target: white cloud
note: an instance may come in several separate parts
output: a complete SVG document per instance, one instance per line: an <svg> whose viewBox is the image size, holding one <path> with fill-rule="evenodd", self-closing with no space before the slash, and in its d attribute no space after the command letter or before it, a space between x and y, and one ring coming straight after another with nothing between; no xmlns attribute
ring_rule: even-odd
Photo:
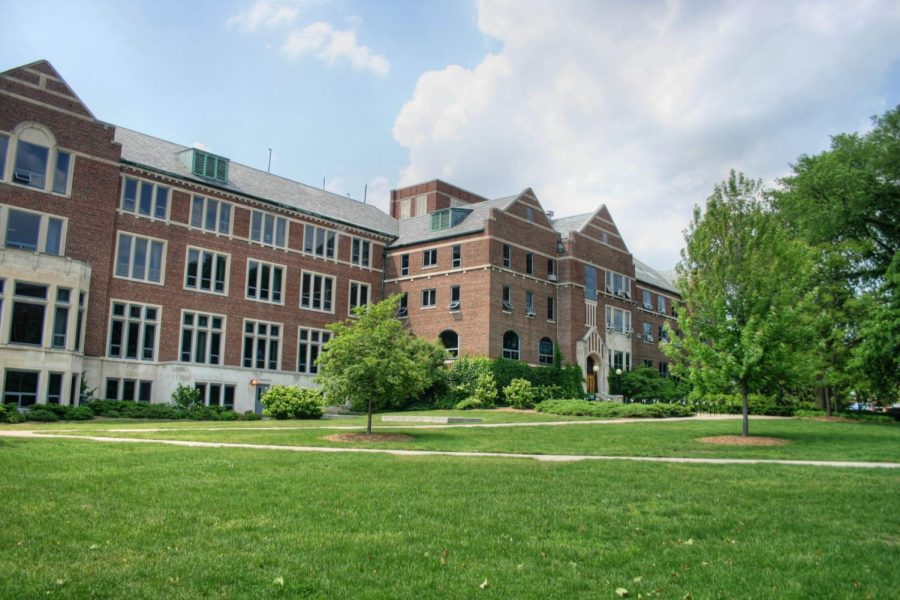
<svg viewBox="0 0 900 600"><path fill-rule="evenodd" d="M471 69L455 65L421 74L412 97L395 120L393 135L410 152L400 176L400 186L440 176L479 193L499 196L532 186L545 206L561 216L592 210L606 202L635 255L666 270L676 262L693 204L702 203L731 167L770 181L786 172L790 161L825 148L830 134L856 129L863 117L890 109L877 94L889 65L900 58L896 35L900 21L900 5L889 1L847 2L761 2L693 3L674 0L646 3L522 0L479 0L478 27L503 45Z"/></svg>
<svg viewBox="0 0 900 600"><path fill-rule="evenodd" d="M227 27L236 27L248 32L254 32L262 28L270 29L293 22L300 12L300 6L305 3L301 1L284 1L258 0L245 10L229 18L227 22Z"/></svg>
<svg viewBox="0 0 900 600"><path fill-rule="evenodd" d="M197 149L200 150L208 152L212 152L212 149L204 143L199 141L196 141L192 143L192 147Z"/></svg>
<svg viewBox="0 0 900 600"><path fill-rule="evenodd" d="M366 195L366 200L367 204L373 205L380 209L386 213L390 214L390 191L393 186L387 178L379 175L371 179L368 183Z"/></svg>
<svg viewBox="0 0 900 600"><path fill-rule="evenodd" d="M281 48L283 53L290 58L295 59L309 55L313 55L331 65L345 62L358 69L370 71L378 75L386 75L390 70L390 63L384 56L374 53L366 46L358 44L356 34L358 20L351 20L349 29L337 30L330 23L324 22L313 23L302 29L291 31Z"/></svg>

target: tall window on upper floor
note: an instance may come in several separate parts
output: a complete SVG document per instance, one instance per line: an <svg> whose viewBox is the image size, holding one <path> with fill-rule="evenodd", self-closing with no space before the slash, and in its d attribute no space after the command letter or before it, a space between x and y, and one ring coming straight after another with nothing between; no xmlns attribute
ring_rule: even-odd
<svg viewBox="0 0 900 600"><path fill-rule="evenodd" d="M646 290L642 290L642 304L644 309L648 310L652 310L652 295L650 291Z"/></svg>
<svg viewBox="0 0 900 600"><path fill-rule="evenodd" d="M185 272L185 288L223 295L227 294L228 266L229 256L200 248L188 247L187 252L187 258Z"/></svg>
<svg viewBox="0 0 900 600"><path fill-rule="evenodd" d="M458 244L451 247L451 268L457 268L461 267L462 263L461 249L461 245Z"/></svg>
<svg viewBox="0 0 900 600"><path fill-rule="evenodd" d="M191 212L191 219L190 223L192 227L199 228L209 232L230 235L231 231L231 205L225 202L213 199L195 195L192 199Z"/></svg>
<svg viewBox="0 0 900 600"><path fill-rule="evenodd" d="M3 244L8 248L13 248L56 255L62 254L64 249L65 241L66 219L61 218L42 213L23 210L0 205L0 224L2 224Z"/></svg>
<svg viewBox="0 0 900 600"><path fill-rule="evenodd" d="M0 180L55 194L65 195L69 194L72 167L74 162L69 152L59 149L52 133L41 125L28 122L17 127L12 136L0 135Z"/></svg>
<svg viewBox="0 0 900 600"><path fill-rule="evenodd" d="M282 304L282 291L285 267L265 262L249 259L248 264L246 294L247 298L263 302L270 302L276 304Z"/></svg>
<svg viewBox="0 0 900 600"><path fill-rule="evenodd" d="M605 288L607 293L631 299L631 278L616 272L606 270L605 275Z"/></svg>
<svg viewBox="0 0 900 600"><path fill-rule="evenodd" d="M262 244L279 248L287 248L287 234L288 222L286 218L254 210L251 217L250 237L252 241Z"/></svg>
<svg viewBox="0 0 900 600"><path fill-rule="evenodd" d="M163 220L167 219L169 202L169 187L130 177L125 177L123 187L121 206L122 211Z"/></svg>
<svg viewBox="0 0 900 600"><path fill-rule="evenodd" d="M534 271L534 266L533 253L529 252L526 255L526 273L529 275L533 275Z"/></svg>
<svg viewBox="0 0 900 600"><path fill-rule="evenodd" d="M596 300L597 296L597 270L594 266L586 265L584 267L584 276L585 286L584 288L585 298L589 300Z"/></svg>
<svg viewBox="0 0 900 600"><path fill-rule="evenodd" d="M311 225L305 225L304 232L304 253L311 254L324 258L335 259L336 235L334 231Z"/></svg>
<svg viewBox="0 0 900 600"><path fill-rule="evenodd" d="M351 245L351 263L358 266L367 267L370 265L370 255L371 245L370 241L357 238L352 238Z"/></svg>
<svg viewBox="0 0 900 600"><path fill-rule="evenodd" d="M348 312L350 316L355 317L357 316L354 310L358 307L368 305L370 300L370 285L365 283L355 281L351 281L349 285L349 301Z"/></svg>
<svg viewBox="0 0 900 600"><path fill-rule="evenodd" d="M400 276L407 276L409 273L409 255L404 253L401 257L401 261Z"/></svg>
<svg viewBox="0 0 900 600"><path fill-rule="evenodd" d="M122 232L119 231L117 244L115 277L159 284L163 283L163 271L165 256L165 245L164 241Z"/></svg>
<svg viewBox="0 0 900 600"><path fill-rule="evenodd" d="M504 244L503 249L502 266L505 268L511 268L511 244Z"/></svg>

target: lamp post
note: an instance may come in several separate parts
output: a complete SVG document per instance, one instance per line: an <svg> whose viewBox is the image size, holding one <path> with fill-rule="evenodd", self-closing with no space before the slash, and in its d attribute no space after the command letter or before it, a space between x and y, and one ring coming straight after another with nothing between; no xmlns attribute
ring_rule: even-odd
<svg viewBox="0 0 900 600"><path fill-rule="evenodd" d="M616 377L617 375L616 382L616 393L617 395L621 395L621 382L620 378L623 372L621 368L617 368L615 371Z"/></svg>
<svg viewBox="0 0 900 600"><path fill-rule="evenodd" d="M592 368L594 375L594 398L596 399L599 394L599 373L600 369L599 365L595 364Z"/></svg>

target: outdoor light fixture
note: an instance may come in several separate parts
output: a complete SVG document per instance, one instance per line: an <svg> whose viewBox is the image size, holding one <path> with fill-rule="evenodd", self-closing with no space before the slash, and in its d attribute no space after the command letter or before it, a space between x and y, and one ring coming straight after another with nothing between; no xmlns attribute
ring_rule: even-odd
<svg viewBox="0 0 900 600"><path fill-rule="evenodd" d="M621 375L623 371L619 368L617 368L615 372L616 372L616 375Z"/></svg>
<svg viewBox="0 0 900 600"><path fill-rule="evenodd" d="M593 370L594 373L599 373L600 369L599 365L594 365L592 370Z"/></svg>
<svg viewBox="0 0 900 600"><path fill-rule="evenodd" d="M257 386L259 383L260 382L256 379L251 379L250 384L252 386Z"/></svg>

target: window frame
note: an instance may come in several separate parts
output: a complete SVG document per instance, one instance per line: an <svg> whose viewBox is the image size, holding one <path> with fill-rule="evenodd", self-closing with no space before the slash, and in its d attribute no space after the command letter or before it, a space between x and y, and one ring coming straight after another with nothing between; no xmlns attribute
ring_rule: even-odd
<svg viewBox="0 0 900 600"><path fill-rule="evenodd" d="M506 330L502 336L501 349L501 357L513 360L520 360L521 352L521 338L514 330ZM507 347L507 337L511 334L515 337L515 347Z"/></svg>
<svg viewBox="0 0 900 600"><path fill-rule="evenodd" d="M209 294L219 296L229 296L229 290L231 263L231 254L200 247L188 245L185 251L185 261L183 289L191 291ZM202 272L203 259L207 254L212 256L212 271L210 277L210 289L204 289L201 285L203 277ZM198 253L197 272L194 276L197 285L192 286L188 283L190 275L189 268L192 250ZM216 276L219 259L224 259L224 278L222 282L223 290L218 292L215 287L218 280Z"/></svg>
<svg viewBox="0 0 900 600"><path fill-rule="evenodd" d="M162 306L117 299L111 299L109 304L107 340L105 356L110 359L123 360L130 360L142 362L156 362L159 345L159 339L162 321ZM113 344L114 322L122 323L119 344L120 350L119 355L113 354ZM133 325L137 325L136 356L128 356L128 347ZM150 358L145 357L148 349L148 326L153 328L151 335ZM115 305L120 305L124 307L122 315L115 315ZM132 316L132 306L140 309L140 316L136 317ZM155 310L155 318L148 318L147 309Z"/></svg>
<svg viewBox="0 0 900 600"><path fill-rule="evenodd" d="M436 308L436 288L426 288L421 290L421 300L420 309L432 309Z"/></svg>
<svg viewBox="0 0 900 600"><path fill-rule="evenodd" d="M300 284L300 294L299 305L300 309L330 314L335 314L337 279L335 276L304 269L301 271ZM320 287L321 291L319 304L318 308L313 306L313 293L316 287L315 282L315 278L321 278L322 282ZM330 280L330 286L329 295L327 299L328 304L328 308L322 308L325 303L325 280ZM309 279L312 288L309 294L304 294L305 286L305 281L308 275ZM304 306L304 295L308 296L308 306Z"/></svg>
<svg viewBox="0 0 900 600"><path fill-rule="evenodd" d="M400 276L404 277L409 275L409 253L400 255Z"/></svg>
<svg viewBox="0 0 900 600"><path fill-rule="evenodd" d="M35 122L28 121L18 125L11 133L0 133L6 141L4 150L0 155L0 181L22 188L67 198L71 197L72 185L76 154L59 146L55 136L47 127ZM22 143L46 150L44 173L31 172L17 167L20 147ZM64 189L59 192L57 178L60 174L59 165L61 156L65 156ZM41 187L30 184L31 175L39 175L44 178ZM24 182L24 177L19 175L20 172L29 174L29 182Z"/></svg>
<svg viewBox="0 0 900 600"><path fill-rule="evenodd" d="M289 246L289 240L290 222L287 217L256 209L251 209L248 240L253 243L272 248L286 250ZM271 242L266 241L266 233L269 223L269 218L271 218ZM278 243L279 239L279 225L283 224L282 239L282 243ZM255 236L255 221L259 219L258 238Z"/></svg>
<svg viewBox="0 0 900 600"><path fill-rule="evenodd" d="M11 304L6 340L9 345L36 348L47 348L45 342L47 338L46 333L48 325L48 317L54 316L54 311L55 302L53 298L53 291L55 287L49 284L41 283L34 283L24 280L13 280L12 290L10 294ZM37 331L39 336L36 342L29 341L15 340L13 338L17 308L19 304L34 307L40 307L41 314L40 327L36 329L26 324L23 329L27 331ZM43 297L17 293L18 284L29 285L45 289ZM51 329L51 344L52 342L52 327Z"/></svg>
<svg viewBox="0 0 900 600"><path fill-rule="evenodd" d="M0 235L2 235L2 248L45 254L56 256L65 256L65 251L67 239L68 218L63 216L9 205L0 204ZM10 213L17 212L38 217L38 227L35 248L25 247L9 244ZM50 239L50 226L52 220L60 223L59 228L58 252L48 251L48 243Z"/></svg>
<svg viewBox="0 0 900 600"><path fill-rule="evenodd" d="M372 298L371 284L354 280L349 280L348 285L348 315L352 317L357 317L353 309L360 306L366 306L372 303L373 297ZM365 289L366 302L361 302L362 289ZM357 289L354 291L354 286Z"/></svg>
<svg viewBox="0 0 900 600"><path fill-rule="evenodd" d="M121 190L119 208L121 212L133 215L137 217L166 222L170 220L170 214L173 192L173 188L151 180L123 174L121 178ZM150 200L151 204L150 213L146 214L140 211L140 207L142 199L142 191L146 185L150 187ZM125 205L126 197L129 181L133 181L135 189L134 206L130 211ZM165 207L163 216L158 216L160 190L165 190Z"/></svg>
<svg viewBox="0 0 900 600"><path fill-rule="evenodd" d="M248 257L246 264L246 274L244 282L245 300L281 306L285 305L285 291L287 267L281 264L273 263L250 257ZM262 267L268 267L269 271L269 299L264 299L259 297L259 293L262 288L261 283L263 279ZM250 279L253 263L256 263L256 296L251 295L250 290ZM280 299L276 301L272 299L275 292L275 288L274 284L276 280L275 275L276 270L280 270L279 285L278 292Z"/></svg>
<svg viewBox="0 0 900 600"><path fill-rule="evenodd" d="M462 264L462 244L455 244L451 246L451 268L461 268Z"/></svg>
<svg viewBox="0 0 900 600"><path fill-rule="evenodd" d="M446 329L441 331L438 338L441 344L447 352L451 360L455 360L459 358L461 345L460 340L461 336L453 329ZM450 332L456 337L456 342L455 346L449 346L444 343L444 334Z"/></svg>
<svg viewBox="0 0 900 600"><path fill-rule="evenodd" d="M274 371L281 370L281 364L284 336L284 323L255 319L248 319L243 319L242 336L241 367L258 370L259 369ZM259 360L258 351L260 341L264 341L264 348L263 367L257 364ZM251 347L251 356L247 358L248 341L252 340ZM272 345L275 341L275 357L272 356ZM277 334L273 335L270 330L277 326ZM265 326L266 332L260 333L260 326ZM247 328L251 323L253 331L248 332ZM250 364L246 364L249 359Z"/></svg>
<svg viewBox="0 0 900 600"><path fill-rule="evenodd" d="M554 347L553 340L545 336L540 339L538 343L538 363L544 365L552 365L554 356ZM544 348L544 341L549 343L550 350L549 354L543 352Z"/></svg>
<svg viewBox="0 0 900 600"><path fill-rule="evenodd" d="M235 205L228 201L199 194L191 194L188 224L188 228L220 236L232 237L236 210ZM210 203L216 203L215 219L215 223L212 229L207 228L208 215L209 211L208 207ZM228 206L228 222L227 231L221 231L222 217L222 206ZM199 218L200 223L196 225L195 211L198 199L202 201L202 209Z"/></svg>
<svg viewBox="0 0 900 600"><path fill-rule="evenodd" d="M303 254L336 262L338 259L339 237L338 232L332 229L315 225L308 223L304 223L303 236ZM322 231L322 245L323 251L320 255L318 251L318 243L319 231ZM311 231L313 235L309 235Z"/></svg>
<svg viewBox="0 0 900 600"><path fill-rule="evenodd" d="M353 236L351 239L351 264L357 266L364 268L371 268L371 263L373 244L371 240Z"/></svg>
<svg viewBox="0 0 900 600"><path fill-rule="evenodd" d="M307 375L316 375L318 372L318 367L315 363L322 352L322 347L333 338L333 333L326 329L298 326L297 372ZM314 333L317 334L318 340L312 339Z"/></svg>
<svg viewBox="0 0 900 600"><path fill-rule="evenodd" d="M227 335L227 316L195 310L182 309L179 322L178 362L190 364L224 365ZM204 356L202 360L197 360L195 355L198 343L197 332L205 332L205 341L203 345ZM184 359L185 350L184 345L186 327L190 330L191 334L190 338L189 359ZM213 356L211 339L214 335L218 335L218 351L215 355L216 361L212 361ZM199 317L206 317L208 322L207 326L199 326ZM184 320L187 315L192 315L192 322L189 326ZM218 328L214 327L215 319L219 319L221 324Z"/></svg>
<svg viewBox="0 0 900 600"><path fill-rule="evenodd" d="M502 260L502 264L503 268L510 269L512 260L512 246L508 243L504 243L503 246Z"/></svg>
<svg viewBox="0 0 900 600"><path fill-rule="evenodd" d="M436 268L438 265L438 259L437 248L431 248L429 249L423 250L423 259L422 268L425 269Z"/></svg>
<svg viewBox="0 0 900 600"><path fill-rule="evenodd" d="M113 269L114 278L161 286L165 286L166 263L168 240L139 235L128 231L117 230ZM140 278L133 276L135 264L134 241L139 239L147 242L145 261L145 268L146 278ZM121 243L122 236L130 236L132 240L129 245L128 276L119 274ZM152 249L153 243L161 244L160 256L159 281L150 280Z"/></svg>

